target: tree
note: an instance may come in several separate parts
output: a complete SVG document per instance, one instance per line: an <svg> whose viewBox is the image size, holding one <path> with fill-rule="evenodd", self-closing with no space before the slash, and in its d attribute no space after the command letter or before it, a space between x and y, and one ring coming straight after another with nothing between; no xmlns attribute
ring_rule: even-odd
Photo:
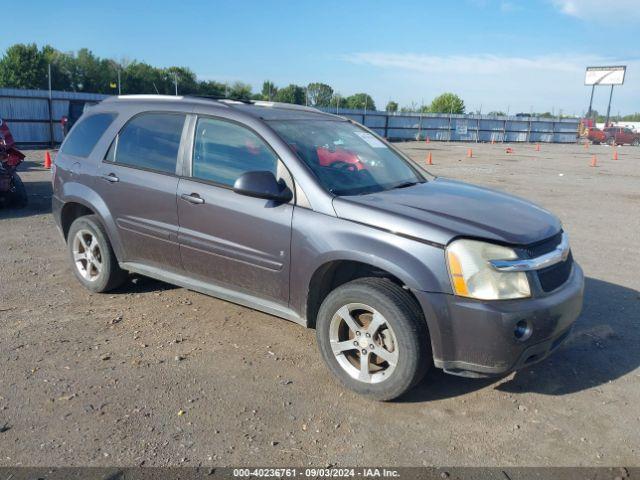
<svg viewBox="0 0 640 480"><path fill-rule="evenodd" d="M8 48L0 62L0 86L5 87L29 89L47 88L48 81L47 76L47 66L44 56L35 43L31 44L16 44Z"/></svg>
<svg viewBox="0 0 640 480"><path fill-rule="evenodd" d="M386 106L385 109L387 112L397 112L399 107L398 103L394 101L389 101Z"/></svg>
<svg viewBox="0 0 640 480"><path fill-rule="evenodd" d="M199 94L204 95L221 98L225 96L225 93L228 86L223 83L218 82L211 80L206 81L200 81L198 85L198 90Z"/></svg>
<svg viewBox="0 0 640 480"><path fill-rule="evenodd" d="M183 95L195 94L199 93L199 85L197 81L196 76L190 69L183 67L177 67L175 66L162 70L163 82L163 87L164 93L172 95L175 94L175 83L177 79L178 90L178 94Z"/></svg>
<svg viewBox="0 0 640 480"><path fill-rule="evenodd" d="M346 102L347 108L352 109L357 109L376 110L375 104L372 98L368 94L364 93L357 93L346 98Z"/></svg>
<svg viewBox="0 0 640 480"><path fill-rule="evenodd" d="M243 100L249 100L252 95L252 89L251 85L242 82L236 81L229 87L227 96L232 99Z"/></svg>
<svg viewBox="0 0 640 480"><path fill-rule="evenodd" d="M316 83L310 83L307 87L307 96L309 105L317 107L329 107L331 104L331 100L333 96L333 91L332 87L326 84L322 83L314 82Z"/></svg>
<svg viewBox="0 0 640 480"><path fill-rule="evenodd" d="M333 108L337 107L340 108L347 108L346 100L343 96L338 93L334 93L331 100L330 106Z"/></svg>
<svg viewBox="0 0 640 480"><path fill-rule="evenodd" d="M291 84L286 87L279 89L275 96L274 100L279 102L302 105L305 104L305 90L304 88L294 84Z"/></svg>
<svg viewBox="0 0 640 480"><path fill-rule="evenodd" d="M164 86L163 83L164 80L159 70L145 63L134 61L126 66L122 74L122 92L128 94L155 94L160 93Z"/></svg>
<svg viewBox="0 0 640 480"><path fill-rule="evenodd" d="M261 96L263 100L271 101L277 95L278 89L273 82L267 80L263 82L263 84L261 92Z"/></svg>
<svg viewBox="0 0 640 480"><path fill-rule="evenodd" d="M448 113L463 114L465 111L465 106L463 100L458 96L452 93L447 92L442 94L434 99L429 108L430 113Z"/></svg>

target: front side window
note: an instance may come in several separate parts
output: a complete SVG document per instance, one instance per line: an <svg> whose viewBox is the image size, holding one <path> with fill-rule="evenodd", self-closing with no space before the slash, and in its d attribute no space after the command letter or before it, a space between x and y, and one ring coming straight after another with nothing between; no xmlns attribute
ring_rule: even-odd
<svg viewBox="0 0 640 480"><path fill-rule="evenodd" d="M262 139L250 130L234 123L205 117L198 119L195 132L192 171L192 177L227 186L233 186L237 178L248 171L269 171L276 175L278 158Z"/></svg>
<svg viewBox="0 0 640 480"><path fill-rule="evenodd" d="M127 123L117 136L107 154L106 159L123 165L166 173L174 174L176 170L177 157L185 118L184 114L164 113L145 113L135 117Z"/></svg>
<svg viewBox="0 0 640 480"><path fill-rule="evenodd" d="M325 189L335 195L355 195L373 193L396 188L408 186L426 181L423 175L406 160L375 136L357 125L346 121L324 120L275 120L268 122L289 145L299 158L307 164Z"/></svg>
<svg viewBox="0 0 640 480"><path fill-rule="evenodd" d="M116 113L100 113L88 116L80 119L65 140L61 148L60 152L64 154L80 157L88 157L98 141L116 117Z"/></svg>

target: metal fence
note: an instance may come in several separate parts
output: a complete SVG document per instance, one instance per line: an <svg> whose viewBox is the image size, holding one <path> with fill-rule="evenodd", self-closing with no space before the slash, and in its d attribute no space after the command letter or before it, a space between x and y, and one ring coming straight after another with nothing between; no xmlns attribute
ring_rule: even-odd
<svg viewBox="0 0 640 480"><path fill-rule="evenodd" d="M321 110L350 118L370 128L380 135L391 140L422 140L480 142L530 142L571 143L576 141L579 124L579 119L554 119L537 117L476 115L462 115L402 113L326 108ZM74 107L82 108L85 103L96 103L108 96L101 94L55 91L50 93L45 90L29 90L0 88L0 117L7 122L17 143L24 145L54 145L62 142L63 134L60 121L63 116L69 116Z"/></svg>
<svg viewBox="0 0 640 480"><path fill-rule="evenodd" d="M425 140L477 142L525 142L576 143L580 119L509 116L479 115L401 113L327 108L323 108L324 111L350 118L368 127L380 135L390 140Z"/></svg>
<svg viewBox="0 0 640 480"><path fill-rule="evenodd" d="M62 126L60 121L63 116L69 116L70 108L75 104L81 109L85 103L95 103L107 97L106 95L74 92L52 91L50 98L48 90L30 90L7 88L0 88L0 118L8 123L15 141L21 145L54 145L60 143L63 138Z"/></svg>

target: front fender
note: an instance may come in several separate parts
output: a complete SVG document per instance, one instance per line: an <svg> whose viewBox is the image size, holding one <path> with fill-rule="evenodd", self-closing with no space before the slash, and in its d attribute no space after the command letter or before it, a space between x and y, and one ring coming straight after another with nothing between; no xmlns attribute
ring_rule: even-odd
<svg viewBox="0 0 640 480"><path fill-rule="evenodd" d="M297 208L294 212L292 240L291 292L290 293L291 307L305 317L309 289L314 273L328 263L341 260L361 262L383 270L396 277L410 289L431 292L452 293L443 250L436 246L396 235L392 233L331 216L317 213L310 210Z"/></svg>

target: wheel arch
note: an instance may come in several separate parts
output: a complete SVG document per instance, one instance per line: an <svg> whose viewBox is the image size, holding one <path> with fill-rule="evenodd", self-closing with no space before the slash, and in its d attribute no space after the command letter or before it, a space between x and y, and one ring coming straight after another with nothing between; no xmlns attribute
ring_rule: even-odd
<svg viewBox="0 0 640 480"><path fill-rule="evenodd" d="M118 236L115 220L112 216L105 202L96 191L85 185L73 182L64 183L59 223L66 242L69 229L73 221L78 218L85 215L96 215L100 221L106 232L117 259L123 260L123 249Z"/></svg>
<svg viewBox="0 0 640 480"><path fill-rule="evenodd" d="M305 316L308 327L315 328L317 314L323 301L331 291L348 282L360 278L371 277L386 278L406 290L420 309L420 304L411 290L415 282L405 272L393 265L379 262L372 263L369 258L362 258L345 256L324 261L315 269L308 282L305 309Z"/></svg>

